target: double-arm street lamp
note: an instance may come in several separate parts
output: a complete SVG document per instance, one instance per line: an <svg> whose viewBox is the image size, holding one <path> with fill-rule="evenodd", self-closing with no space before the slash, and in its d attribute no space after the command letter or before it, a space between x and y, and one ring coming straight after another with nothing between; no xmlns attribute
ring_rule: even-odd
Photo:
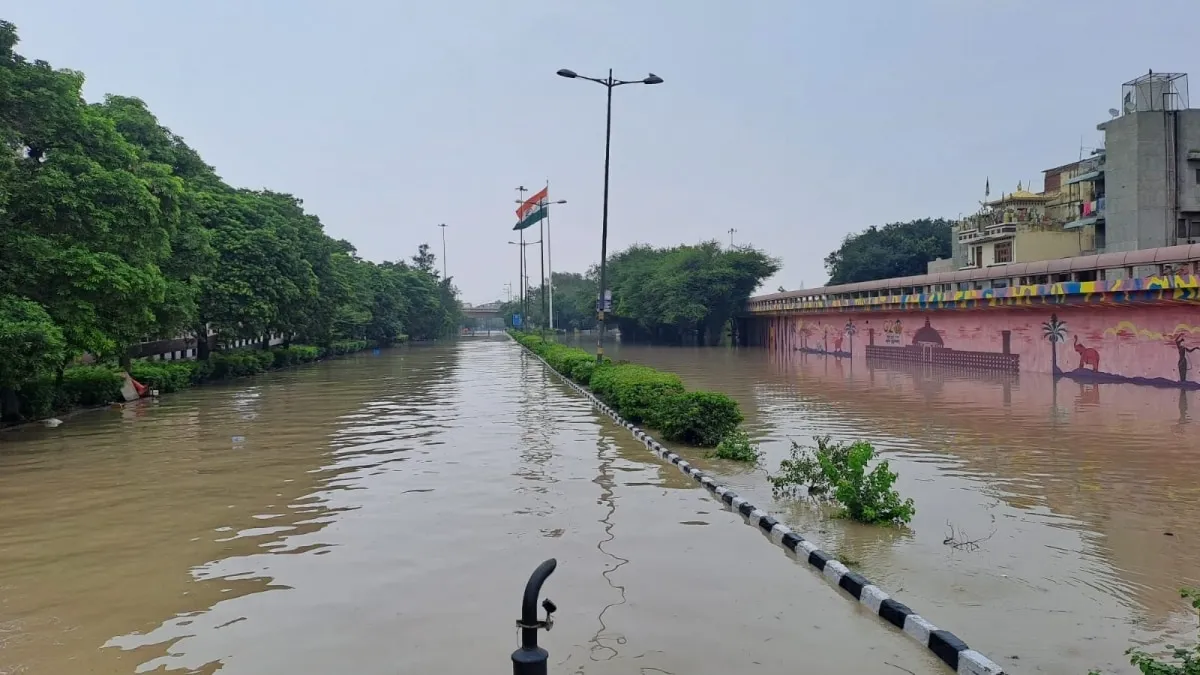
<svg viewBox="0 0 1200 675"><path fill-rule="evenodd" d="M508 241L508 244L518 246L520 253L519 263L520 297L522 328L527 327L528 317L527 300L528 276L526 270L525 247L541 243L540 239L538 242Z"/></svg>
<svg viewBox="0 0 1200 675"><path fill-rule="evenodd" d="M605 310L606 272L609 178L612 111L612 92L615 87L630 84L661 84L663 79L652 73L640 80L627 81L614 79L611 68L606 79L583 76L569 69L559 69L557 75L570 79L582 79L598 83L607 88L607 103L602 220L602 234L599 287L598 314L599 326L597 346L597 361L603 361L603 341L606 330Z"/></svg>

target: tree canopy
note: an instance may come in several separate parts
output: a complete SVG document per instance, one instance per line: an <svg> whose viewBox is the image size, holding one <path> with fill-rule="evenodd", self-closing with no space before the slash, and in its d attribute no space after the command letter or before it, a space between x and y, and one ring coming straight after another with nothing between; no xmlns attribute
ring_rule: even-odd
<svg viewBox="0 0 1200 675"><path fill-rule="evenodd" d="M437 338L457 329L459 305L452 281L440 278L432 255L424 245L412 261L377 264L359 259L351 243L330 239L317 216L305 211L301 199L282 192L241 190L228 185L178 136L162 125L139 98L111 95L96 104L82 98L83 74L18 55L16 27L0 20L0 250L0 389L17 387L86 353L102 358L120 358L139 340L216 333L223 339L282 335L324 345L341 338L370 339L388 343L405 334L415 338Z"/></svg>
<svg viewBox="0 0 1200 675"><path fill-rule="evenodd" d="M636 245L614 255L608 265L608 286L612 289L613 313L623 337L654 342L716 344L720 342L733 317L762 281L778 271L781 262L756 249L743 247L723 249L717 241L665 248Z"/></svg>
<svg viewBox="0 0 1200 675"><path fill-rule="evenodd" d="M755 249L742 247L724 250L716 240L699 244L664 248L636 245L609 257L607 269L607 287L612 292L613 304L608 323L617 325L625 339L673 344L692 343L719 344L731 320L762 281L779 270L780 262ZM554 273L554 310L556 327L569 330L595 328L597 316L599 268L594 266L584 275L573 273ZM541 289L534 287L527 290L528 326L542 326ZM505 318L520 311L519 300L515 299L503 307Z"/></svg>
<svg viewBox="0 0 1200 675"><path fill-rule="evenodd" d="M830 276L829 285L925 274L927 270L927 263L938 258L949 258L951 254L951 224L949 220L924 218L915 221L888 224L880 228L873 226L861 233L848 235L839 247L825 258L825 267Z"/></svg>

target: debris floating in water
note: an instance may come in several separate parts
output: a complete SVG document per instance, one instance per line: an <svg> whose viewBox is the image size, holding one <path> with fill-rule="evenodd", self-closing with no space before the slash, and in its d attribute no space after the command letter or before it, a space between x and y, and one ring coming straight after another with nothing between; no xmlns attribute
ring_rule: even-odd
<svg viewBox="0 0 1200 675"><path fill-rule="evenodd" d="M44 420L43 419L43 424L48 427L53 428L58 426L62 424L62 420L55 418L49 418Z"/></svg>

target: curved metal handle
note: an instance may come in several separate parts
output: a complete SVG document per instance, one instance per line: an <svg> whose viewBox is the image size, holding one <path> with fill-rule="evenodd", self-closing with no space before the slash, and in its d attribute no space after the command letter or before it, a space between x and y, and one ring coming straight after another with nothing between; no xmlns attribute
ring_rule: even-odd
<svg viewBox="0 0 1200 675"><path fill-rule="evenodd" d="M522 648L537 648L537 631L538 627L537 610L538 597L545 582L555 570L557 565L556 559L551 558L540 564L531 575L525 587L522 603L521 619L522 631Z"/></svg>

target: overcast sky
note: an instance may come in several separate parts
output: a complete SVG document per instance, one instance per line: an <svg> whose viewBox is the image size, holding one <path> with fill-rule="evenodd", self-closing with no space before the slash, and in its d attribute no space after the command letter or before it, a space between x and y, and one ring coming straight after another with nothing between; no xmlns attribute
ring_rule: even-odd
<svg viewBox="0 0 1200 675"><path fill-rule="evenodd" d="M824 283L823 257L847 234L871 225L930 216L952 217L975 208L988 176L994 192L1013 189L1020 180L1041 187L1041 170L1072 161L1102 138L1095 128L1120 101L1120 84L1150 70L1200 73L1195 37L1200 5L1194 0L895 0L718 2L713 0L208 0L17 0L0 9L0 17L18 24L23 55L85 72L90 101L111 92L143 98L166 126L180 134L233 185L291 192L321 217L329 234L352 242L371 260L406 258L424 241L441 248L438 223L446 222L449 270L468 303L503 298L505 282L516 282L517 248L509 245L517 185L537 187L550 179L552 198L569 200L553 217L553 268L580 272L599 258L605 90L597 84L555 77L557 68L634 80L652 71L666 80L661 86L626 86L615 91L609 251L640 242L663 246L709 239L750 243L782 258L784 267L765 289Z"/></svg>

